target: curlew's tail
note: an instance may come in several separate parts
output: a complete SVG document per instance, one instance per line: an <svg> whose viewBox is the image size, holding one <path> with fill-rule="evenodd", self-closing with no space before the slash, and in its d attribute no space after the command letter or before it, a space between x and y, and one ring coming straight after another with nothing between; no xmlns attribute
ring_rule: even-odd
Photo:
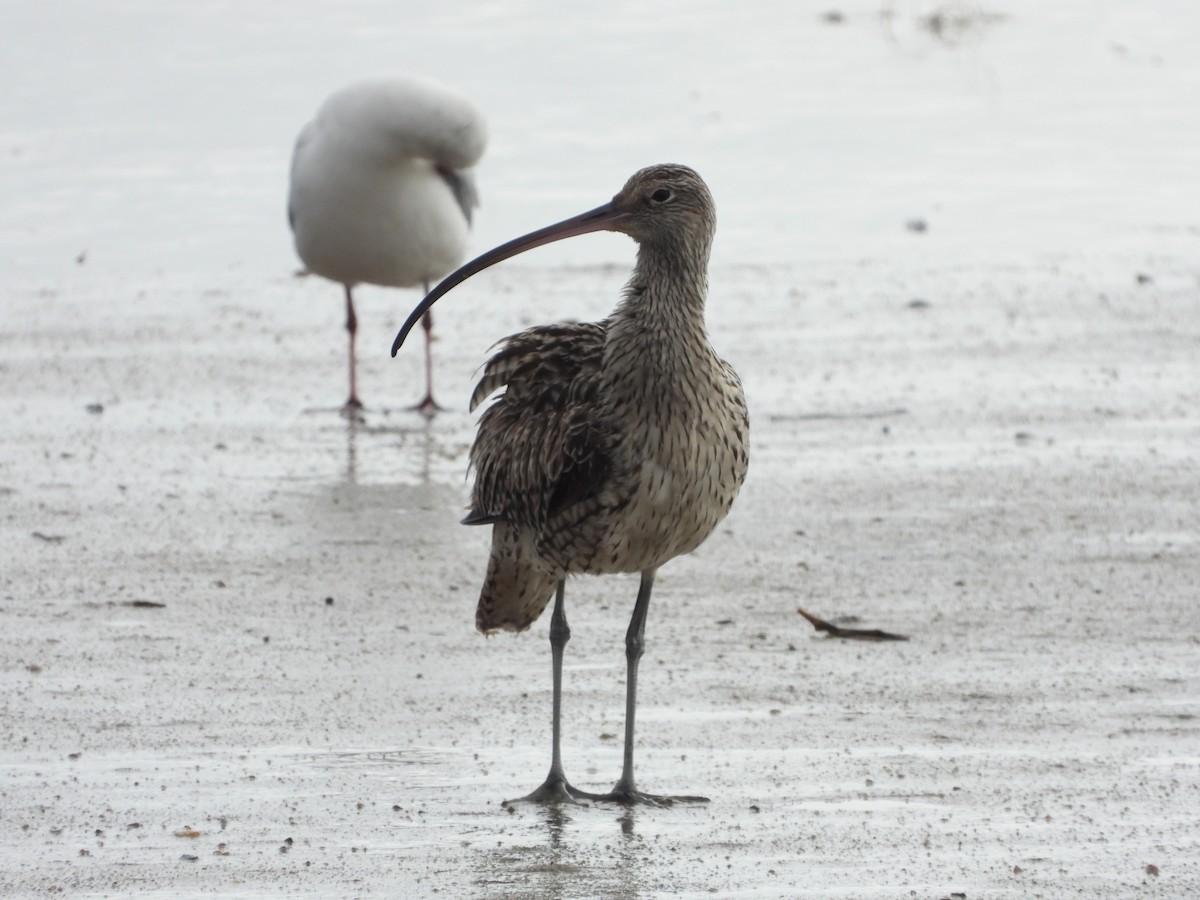
<svg viewBox="0 0 1200 900"><path fill-rule="evenodd" d="M556 575L536 554L532 537L503 521L493 523L492 546L487 573L477 608L476 625L478 630L486 634L498 631L524 631L535 621L547 605L557 585Z"/></svg>

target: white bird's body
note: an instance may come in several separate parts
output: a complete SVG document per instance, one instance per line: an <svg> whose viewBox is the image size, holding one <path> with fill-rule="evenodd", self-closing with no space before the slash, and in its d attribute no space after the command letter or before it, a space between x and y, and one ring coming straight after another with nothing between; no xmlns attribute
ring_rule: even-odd
<svg viewBox="0 0 1200 900"><path fill-rule="evenodd" d="M296 250L309 271L346 286L347 327L351 332L351 398L346 406L358 406L353 369L355 320L350 290L361 283L393 287L424 286L455 268L465 255L472 210L478 203L470 168L481 158L486 142L486 128L481 115L466 99L432 82L412 78L357 82L331 95L298 137L292 159L289 212Z"/></svg>

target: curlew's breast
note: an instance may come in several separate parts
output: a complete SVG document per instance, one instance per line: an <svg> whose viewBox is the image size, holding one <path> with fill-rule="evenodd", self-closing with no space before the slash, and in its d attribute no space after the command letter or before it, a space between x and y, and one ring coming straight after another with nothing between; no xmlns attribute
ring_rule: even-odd
<svg viewBox="0 0 1200 900"><path fill-rule="evenodd" d="M693 378L683 397L676 393L648 399L636 421L641 423L627 432L623 449L627 459L622 506L610 513L598 536L599 551L582 571L599 572L630 572L654 568L701 545L728 512L745 477L747 461L745 405L737 378L723 364L707 378Z"/></svg>

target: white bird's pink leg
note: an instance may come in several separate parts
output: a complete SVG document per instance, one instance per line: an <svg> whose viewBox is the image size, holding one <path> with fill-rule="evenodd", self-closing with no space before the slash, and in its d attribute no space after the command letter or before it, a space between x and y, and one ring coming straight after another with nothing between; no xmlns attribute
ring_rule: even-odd
<svg viewBox="0 0 1200 900"><path fill-rule="evenodd" d="M349 397L342 409L343 415L352 415L363 407L357 396L356 385L356 358L355 345L357 329L357 321L352 298L351 285L344 285L347 317L345 326L349 335Z"/></svg>
<svg viewBox="0 0 1200 900"><path fill-rule="evenodd" d="M425 335L425 362L426 392L424 398L412 408L426 417L431 417L443 409L434 399L432 393L432 382L433 364L432 360L433 324L431 312L427 311L422 317L421 322ZM429 283L424 283L425 293L429 294Z"/></svg>

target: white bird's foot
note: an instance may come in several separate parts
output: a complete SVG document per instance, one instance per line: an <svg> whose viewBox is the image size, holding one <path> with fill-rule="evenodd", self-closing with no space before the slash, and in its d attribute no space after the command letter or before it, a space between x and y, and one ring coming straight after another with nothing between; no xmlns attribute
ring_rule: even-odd
<svg viewBox="0 0 1200 900"><path fill-rule="evenodd" d="M428 394L418 403L408 409L412 410L427 418L433 418L439 412L444 411L444 408L435 401L431 394Z"/></svg>

